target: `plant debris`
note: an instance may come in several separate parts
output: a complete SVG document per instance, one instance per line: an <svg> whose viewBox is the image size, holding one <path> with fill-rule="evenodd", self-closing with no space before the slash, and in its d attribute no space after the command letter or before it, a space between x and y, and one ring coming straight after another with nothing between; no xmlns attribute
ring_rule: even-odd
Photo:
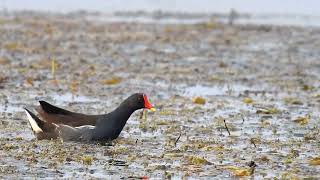
<svg viewBox="0 0 320 180"><path fill-rule="evenodd" d="M320 157L316 157L314 158L310 160L309 159L309 164L312 165L320 165Z"/></svg>
<svg viewBox="0 0 320 180"><path fill-rule="evenodd" d="M304 125L308 124L310 116L308 115L304 117L298 117L298 118L294 120L294 122L300 124L300 125Z"/></svg>
<svg viewBox="0 0 320 180"><path fill-rule="evenodd" d="M204 105L206 102L206 100L204 98L200 97L194 97L192 101L194 102L192 103Z"/></svg>
<svg viewBox="0 0 320 180"><path fill-rule="evenodd" d="M107 14L84 12L76 12L64 14L26 11L13 13L9 11L0 15L1 48L0 67L0 179L31 179L35 177L46 179L119 179L124 178L167 179L226 179L239 178L272 179L290 179L295 178L319 179L319 139L320 89L319 56L320 29L316 27L300 27L260 25L241 25L234 21L232 26L215 21L188 24L188 17L194 20L200 18L208 19L208 15L158 12L117 12L112 18ZM148 110L139 110L132 114L118 138L114 141L81 143L77 142L62 142L58 140L36 140L22 108L39 105L35 100L46 100L72 111L89 114L98 114L110 112L131 94L137 92L146 93L159 111L150 114ZM142 17L154 19L147 23L121 21L127 18L132 19Z"/></svg>
<svg viewBox="0 0 320 180"><path fill-rule="evenodd" d="M102 84L109 85L114 85L120 83L122 79L118 77L114 77L110 79L108 79L101 81Z"/></svg>

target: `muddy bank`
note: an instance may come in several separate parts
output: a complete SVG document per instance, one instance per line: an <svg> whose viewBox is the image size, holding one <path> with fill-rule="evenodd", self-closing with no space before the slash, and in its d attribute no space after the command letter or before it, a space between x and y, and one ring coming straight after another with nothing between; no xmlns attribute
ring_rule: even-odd
<svg viewBox="0 0 320 180"><path fill-rule="evenodd" d="M280 27L272 26L229 26L212 21L205 23L185 24L124 23L99 21L80 14L69 14L20 13L0 15L0 97L0 178L65 177L80 177L97 178L107 176L114 178L143 177L159 178L170 177L179 179L183 177L226 178L241 175L238 170L244 170L252 173L247 163L253 160L257 165L252 176L259 179L279 177L288 178L302 177L319 178L319 167L316 159L319 155L320 53L319 49L320 30L315 28ZM146 118L140 118L140 112L135 113L128 122L119 139L111 145L69 143L58 141L36 141L27 123L22 107L37 105L37 100L43 99L71 110L94 114L112 111L124 98L135 92L145 92L158 109L156 113L147 113Z"/></svg>

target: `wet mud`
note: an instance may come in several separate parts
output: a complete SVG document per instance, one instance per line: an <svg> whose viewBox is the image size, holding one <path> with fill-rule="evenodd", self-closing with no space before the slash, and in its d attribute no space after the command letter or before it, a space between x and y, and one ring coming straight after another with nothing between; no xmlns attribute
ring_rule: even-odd
<svg viewBox="0 0 320 180"><path fill-rule="evenodd" d="M320 102L320 29L299 27L251 25L226 25L212 20L205 23L185 24L118 22L111 22L96 20L90 15L78 13L64 14L22 12L18 13L0 14L0 174L0 179L25 178L134 178L194 178L230 178L239 177L260 179L269 178L298 179L303 178L320 179L320 144L319 140ZM94 114L110 112L127 97L136 92L145 92L157 109L156 113L139 111L133 114L118 139L109 144L62 142L60 140L40 141L35 140L22 107L33 107L38 104L37 100L44 100L73 111Z"/></svg>

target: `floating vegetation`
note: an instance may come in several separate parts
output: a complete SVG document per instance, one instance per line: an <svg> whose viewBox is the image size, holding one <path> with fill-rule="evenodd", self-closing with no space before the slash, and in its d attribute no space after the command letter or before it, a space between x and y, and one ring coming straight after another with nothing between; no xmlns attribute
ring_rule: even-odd
<svg viewBox="0 0 320 180"><path fill-rule="evenodd" d="M225 167L225 168L232 172L235 176L251 176L253 174L251 170L252 169L244 168L240 168L233 166L229 166Z"/></svg>
<svg viewBox="0 0 320 180"><path fill-rule="evenodd" d="M25 12L7 13L0 15L1 48L0 63L0 179L31 179L36 177L47 179L128 179L132 178L143 179L228 179L232 178L257 179L319 179L319 141L320 137L319 122L320 106L319 75L319 63L318 59L320 36L320 29L298 27L278 27L265 25L231 26L215 22L192 24L173 24L171 20L182 17L181 14L158 12L152 15L161 19L161 23L114 22L108 20L108 15L96 13L73 13L65 14ZM62 142L58 140L35 140L22 108L37 105L34 100L45 100L74 111L93 115L110 112L130 94L136 92L146 93L151 98L159 111L153 112L140 110L133 114L116 140L103 142ZM141 12L136 12L130 15L136 17L149 17ZM166 16L170 18L170 24L166 22ZM187 17L199 17L191 14Z"/></svg>
<svg viewBox="0 0 320 180"><path fill-rule="evenodd" d="M102 84L109 85L114 85L120 83L122 79L119 77L112 77L114 78L103 80L101 82Z"/></svg>
<svg viewBox="0 0 320 180"><path fill-rule="evenodd" d="M285 98L284 99L284 100L286 104L299 105L303 105L302 101L299 100L299 99L287 97Z"/></svg>
<svg viewBox="0 0 320 180"><path fill-rule="evenodd" d="M249 168L241 168L234 166L226 166L225 168L232 172L235 176L240 176L238 177L246 176L250 176L254 173L256 165L255 162L252 161L248 164Z"/></svg>
<svg viewBox="0 0 320 180"><path fill-rule="evenodd" d="M82 159L83 164L88 165L92 165L93 159L93 157L91 156L83 156Z"/></svg>
<svg viewBox="0 0 320 180"><path fill-rule="evenodd" d="M314 158L310 160L309 159L309 164L312 165L320 165L320 157L316 157Z"/></svg>
<svg viewBox="0 0 320 180"><path fill-rule="evenodd" d="M192 99L193 103L198 104L204 105L206 102L206 100L202 97L195 97Z"/></svg>
<svg viewBox="0 0 320 180"><path fill-rule="evenodd" d="M247 97L243 99L243 102L246 104L252 104L253 103L253 99L248 97Z"/></svg>
<svg viewBox="0 0 320 180"><path fill-rule="evenodd" d="M280 110L276 108L272 107L270 108L261 108L256 111L257 114L276 114L280 112Z"/></svg>
<svg viewBox="0 0 320 180"><path fill-rule="evenodd" d="M205 158L197 156L191 156L187 157L187 158L190 164L197 165L203 165L212 164L205 159Z"/></svg>
<svg viewBox="0 0 320 180"><path fill-rule="evenodd" d="M298 118L294 120L294 122L300 124L300 125L304 125L308 124L310 117L310 115L309 115L302 117L298 117Z"/></svg>

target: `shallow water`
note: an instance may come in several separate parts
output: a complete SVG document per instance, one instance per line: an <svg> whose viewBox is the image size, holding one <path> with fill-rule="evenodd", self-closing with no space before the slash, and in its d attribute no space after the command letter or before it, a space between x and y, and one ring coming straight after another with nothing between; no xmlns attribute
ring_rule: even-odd
<svg viewBox="0 0 320 180"><path fill-rule="evenodd" d="M234 94L238 95L241 93L242 93L247 90L249 91L249 90L253 91L253 88L239 84L235 84L218 86L214 86L210 87L208 86L204 86L197 84L199 85L188 87L184 90L186 92L183 94L190 97L195 96L208 96L208 95L212 96L227 95ZM256 89L255 89L256 91L258 90Z"/></svg>
<svg viewBox="0 0 320 180"><path fill-rule="evenodd" d="M319 166L311 165L309 161L319 155L319 95L320 77L318 56L319 28L304 28L265 26L231 26L220 24L149 24L94 21L83 21L86 15L77 14L73 15L42 14L26 12L18 14L0 16L2 25L0 64L4 67L0 73L0 103L0 178L8 179L17 177L24 178L42 177L47 178L94 178L105 177L114 178L145 177L162 179L171 177L177 179L186 177L191 179L206 178L238 178L226 167L233 166L243 169L249 169L246 163L253 161L258 165L251 177L256 179L275 178L319 178ZM141 116L141 110L132 115L118 139L110 145L89 144L55 141L36 141L31 131L22 108L27 106L31 109L38 104L37 100L44 100L73 111L94 114L110 112L128 96L135 92L145 92L158 111ZM200 96L206 100L204 104L193 103L194 96ZM53 58L57 62L56 73L52 76L52 60L47 57Z"/></svg>
<svg viewBox="0 0 320 180"><path fill-rule="evenodd" d="M21 111L21 107L11 106L0 106L0 112L11 113L13 113Z"/></svg>
<svg viewBox="0 0 320 180"><path fill-rule="evenodd" d="M53 98L52 99L56 100L54 101L63 102L77 102L75 103L79 102L82 103L97 102L98 100L97 98L81 95L76 95L71 93L67 93L65 94L51 94L47 95Z"/></svg>

